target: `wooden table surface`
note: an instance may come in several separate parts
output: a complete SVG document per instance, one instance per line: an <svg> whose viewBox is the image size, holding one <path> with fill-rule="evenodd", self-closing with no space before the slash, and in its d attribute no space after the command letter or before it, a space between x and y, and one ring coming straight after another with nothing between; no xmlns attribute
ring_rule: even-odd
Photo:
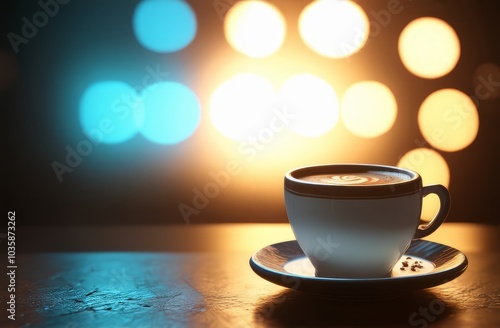
<svg viewBox="0 0 500 328"><path fill-rule="evenodd" d="M443 285L407 294L396 298L361 302L334 301L310 295L275 285L257 276L250 268L248 262L252 253L269 244L294 239L288 224L220 224L175 226L73 227L18 227L16 231L15 322L7 318L6 303L11 294L7 292L8 278L3 277L0 294L2 307L0 327L198 327L320 327L324 326L429 327L500 327L500 226L459 223L447 223L427 239L454 247L465 253L469 261L469 267L463 275Z"/></svg>

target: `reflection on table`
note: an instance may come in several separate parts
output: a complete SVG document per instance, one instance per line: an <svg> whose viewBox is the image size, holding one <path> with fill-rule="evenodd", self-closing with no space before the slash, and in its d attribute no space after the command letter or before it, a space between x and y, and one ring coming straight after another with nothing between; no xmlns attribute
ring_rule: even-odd
<svg viewBox="0 0 500 328"><path fill-rule="evenodd" d="M436 287L409 293L399 297L361 302L340 301L311 295L278 286L260 278L250 268L248 262L253 252L269 244L294 239L288 224L236 224L138 227L20 228L16 296L16 321L7 320L5 313L1 318L2 326L83 327L93 326L98 327L260 327L357 325L427 327L473 326L487 327L500 325L499 241L500 227L465 223L447 223L428 239L460 249L469 258L469 267L463 275L452 281ZM1 292L2 300L9 295L4 287Z"/></svg>

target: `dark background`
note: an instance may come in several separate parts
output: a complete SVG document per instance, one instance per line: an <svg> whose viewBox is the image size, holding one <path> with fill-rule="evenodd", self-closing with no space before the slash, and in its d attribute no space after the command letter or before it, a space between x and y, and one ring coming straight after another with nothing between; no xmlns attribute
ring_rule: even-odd
<svg viewBox="0 0 500 328"><path fill-rule="evenodd" d="M231 156L221 151L216 137L209 135L206 102L213 72L224 69L223 54L232 53L224 39L220 12L214 6L217 1L205 0L190 1L198 20L198 33L192 44L180 52L169 54L152 53L141 47L133 36L131 16L138 1L89 1L73 0L59 7L59 12L15 53L6 36L11 31L20 34L23 16L30 17L41 9L36 1L9 1L1 3L0 94L2 131L2 183L5 211L16 211L17 224L106 224L187 223L179 213L178 204L192 200L194 187L206 185L208 172L222 169ZM385 148L383 152L368 155L356 154L357 147L351 147L349 154L338 154L309 159L301 158L301 150L315 146L312 140L299 144L289 162L281 164L282 170L272 170L272 178L241 175L188 223L237 222L287 222L281 193L282 177L287 168L316 162L361 161L395 165L402 154L415 147L415 140L423 140L416 122L418 106L427 94L440 88L455 87L474 97L473 71L486 61L500 66L500 5L494 0L475 1L471 0L401 1L404 10L364 49L351 59L329 60L310 53L310 60L325 65L325 74L341 72L347 83L362 79L378 79L389 85L401 102L395 132L374 141L346 140L348 144L364 143ZM155 67L159 62L170 78L190 86L199 94L202 101L202 122L192 138L173 146L155 145L139 136L119 145L98 145L62 183L55 176L50 163L64 160L67 145L74 148L84 138L78 120L78 100L87 86L100 79L118 79L133 85L142 80L146 67ZM500 97L479 100L480 130L473 144L457 153L440 152L450 166L451 178L450 189L453 200L449 221L498 222L500 198ZM446 20L458 32L463 52L455 70L447 76L433 80L418 79L404 70L397 54L397 37L407 23L420 16L434 16ZM309 1L279 1L273 1L287 18L288 34L282 51L309 53L299 41L295 23L301 10ZM385 9L389 1L357 1L367 12ZM369 64L372 69L350 76L347 69ZM275 191L273 197L261 196L267 187ZM246 60L253 68L268 62ZM500 83L500 69L493 75ZM233 1L218 1L228 7ZM248 189L244 188L246 181L252 181ZM296 63L307 68L307 62ZM298 69L292 64L291 71Z"/></svg>

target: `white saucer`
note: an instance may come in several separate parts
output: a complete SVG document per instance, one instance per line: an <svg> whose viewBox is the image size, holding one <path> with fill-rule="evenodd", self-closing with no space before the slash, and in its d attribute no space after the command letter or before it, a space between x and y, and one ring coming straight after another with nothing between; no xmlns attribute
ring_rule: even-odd
<svg viewBox="0 0 500 328"><path fill-rule="evenodd" d="M269 245L256 252L250 259L250 265L254 272L263 278L278 285L305 292L328 296L348 298L371 297L383 297L402 294L415 290L436 286L452 280L459 276L466 270L468 263L466 256L456 249L440 244L428 241L416 239L412 243L405 254L393 269L390 277L357 279L353 278L338 278L316 277L314 268L295 240Z"/></svg>

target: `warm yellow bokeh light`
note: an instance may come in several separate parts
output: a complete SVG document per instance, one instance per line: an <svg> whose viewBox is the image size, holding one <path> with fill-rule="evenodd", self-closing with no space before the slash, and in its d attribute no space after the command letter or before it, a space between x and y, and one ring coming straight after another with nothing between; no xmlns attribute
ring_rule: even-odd
<svg viewBox="0 0 500 328"><path fill-rule="evenodd" d="M433 150L426 148L418 148L410 151L403 156L398 163L397 166L415 171L421 175L424 186L434 184L440 184L446 187L449 187L450 177L450 173L448 165L445 159L440 154ZM430 195L425 197L423 202L422 217L423 221L430 221L438 211L440 205L438 196Z"/></svg>
<svg viewBox="0 0 500 328"><path fill-rule="evenodd" d="M476 106L468 95L458 90L449 88L451 89L442 89L434 92L427 97L422 104L419 110L418 117L418 124L425 139L434 147L440 150L449 151L457 151L465 148L471 144L475 139L477 135L479 127L479 118Z"/></svg>
<svg viewBox="0 0 500 328"><path fill-rule="evenodd" d="M441 77L449 73L456 65L460 57L460 41L454 29L447 23L440 19L432 17L423 17L414 20L407 25L400 34L398 47L401 60L406 68L412 73L417 76L430 79Z"/></svg>
<svg viewBox="0 0 500 328"><path fill-rule="evenodd" d="M224 30L226 39L231 46L237 51L249 56L258 58L268 56L272 54L278 50L282 44L286 33L286 25L284 17L274 6L267 2L261 1L242 1L234 4L225 16L224 25Z"/></svg>
<svg viewBox="0 0 500 328"><path fill-rule="evenodd" d="M307 74L294 75L286 81L282 87L281 91L281 95L286 111L290 117L290 122L289 129L300 135L308 137L318 137L328 132L337 124L339 107L337 95L331 85L325 81L313 75Z"/></svg>
<svg viewBox="0 0 500 328"><path fill-rule="evenodd" d="M397 113L397 102L391 90L385 85L376 81L363 81L351 85L346 91L342 98L341 105L341 114L342 120L348 130L355 135L366 138L371 138L379 136L387 132L393 125L396 119Z"/></svg>
<svg viewBox="0 0 500 328"><path fill-rule="evenodd" d="M276 96L276 92L273 85L263 78L255 74L242 74L234 77L218 86L211 96L209 107L211 120L217 130L225 136L235 140L242 140L252 136L258 134L259 130L268 126L273 114L273 107Z"/></svg>
<svg viewBox="0 0 500 328"><path fill-rule="evenodd" d="M314 51L323 56L333 58L342 58L347 57L360 50L365 44L368 38L369 32L369 21L367 16L362 8L354 2L343 0L325 0L321 1L314 1L305 7L299 17L299 30L302 40Z"/></svg>

